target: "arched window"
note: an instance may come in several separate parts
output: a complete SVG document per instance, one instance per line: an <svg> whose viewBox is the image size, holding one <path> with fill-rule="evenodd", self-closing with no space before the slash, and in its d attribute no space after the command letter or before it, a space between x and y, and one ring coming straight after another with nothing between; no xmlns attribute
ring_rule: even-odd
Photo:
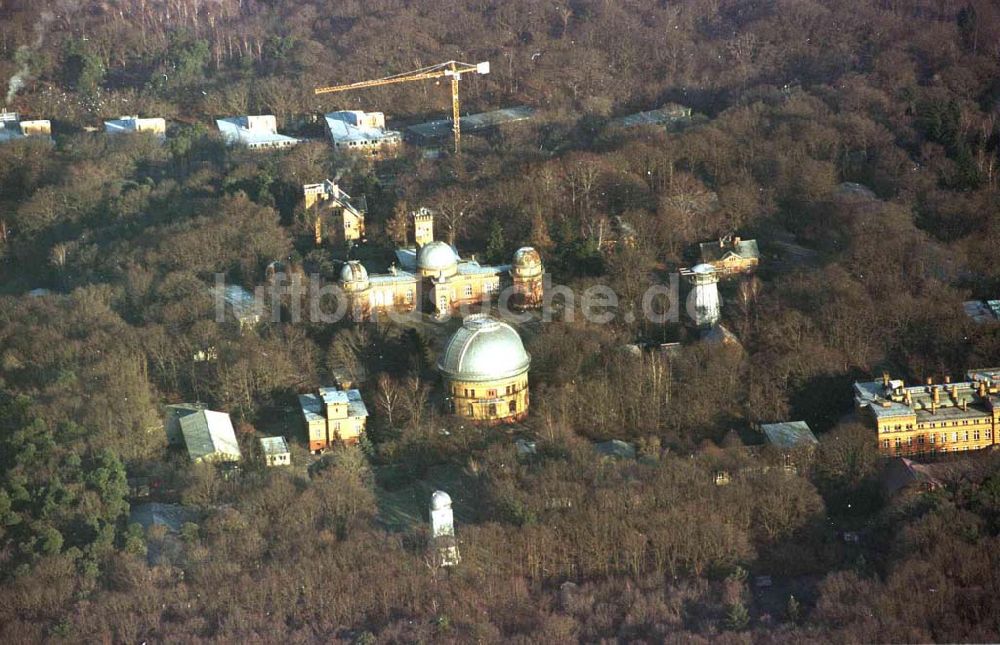
<svg viewBox="0 0 1000 645"><path fill-rule="evenodd" d="M511 400L509 403L509 413L511 414L515 414L517 410L517 404L515 400Z"/></svg>

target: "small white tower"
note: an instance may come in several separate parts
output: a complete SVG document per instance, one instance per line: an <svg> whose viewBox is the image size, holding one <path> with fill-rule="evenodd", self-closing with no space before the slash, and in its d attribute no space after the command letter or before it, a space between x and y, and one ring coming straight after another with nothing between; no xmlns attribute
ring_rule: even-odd
<svg viewBox="0 0 1000 645"><path fill-rule="evenodd" d="M692 286L687 302L688 313L698 327L710 327L716 324L721 318L720 304L717 285L718 277L716 270L712 265L703 263L697 265L690 269L682 269L681 273L687 278Z"/></svg>
<svg viewBox="0 0 1000 645"><path fill-rule="evenodd" d="M460 558L454 532L454 524L451 497L445 492L440 490L433 493L429 509L432 533L431 545L437 566L446 567L455 566L460 562Z"/></svg>

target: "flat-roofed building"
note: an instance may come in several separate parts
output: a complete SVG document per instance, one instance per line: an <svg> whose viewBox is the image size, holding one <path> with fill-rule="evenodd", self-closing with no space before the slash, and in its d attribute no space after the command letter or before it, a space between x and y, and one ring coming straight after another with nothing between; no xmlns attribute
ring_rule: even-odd
<svg viewBox="0 0 1000 645"><path fill-rule="evenodd" d="M854 397L857 410L875 431L880 454L886 456L915 456L983 449L995 444L1000 416L1000 407L997 403L998 385L1000 381L1000 367L970 370L965 381L952 383L949 377L942 384L935 384L930 378L925 385L908 386L884 373L881 381L854 383Z"/></svg>
<svg viewBox="0 0 1000 645"><path fill-rule="evenodd" d="M42 138L51 139L51 122L47 120L21 120L19 114L15 112L0 112L0 142L10 141L28 138Z"/></svg>
<svg viewBox="0 0 1000 645"><path fill-rule="evenodd" d="M299 401L307 433L310 451L315 454L323 451L338 440L348 444L357 443L365 430L368 412L359 390L355 389L342 390L332 387L322 387L315 393L299 394Z"/></svg>
<svg viewBox="0 0 1000 645"><path fill-rule="evenodd" d="M118 119L110 120L104 122L106 134L150 133L162 140L166 138L166 123L165 119L156 117L148 118L141 118L136 115L130 116L123 116Z"/></svg>
<svg viewBox="0 0 1000 645"><path fill-rule="evenodd" d="M327 131L336 152L343 153L363 154L374 157L391 156L397 152L402 143L402 133L385 128L385 118L382 112L345 111L332 112L325 115Z"/></svg>
<svg viewBox="0 0 1000 645"><path fill-rule="evenodd" d="M272 115L246 115L248 116L229 117L216 120L216 124L224 139L231 145L243 145L253 150L274 149L291 147L299 143L298 139L277 133L277 119Z"/></svg>
<svg viewBox="0 0 1000 645"><path fill-rule="evenodd" d="M268 467L279 466L286 466L291 464L291 457L289 447L286 440L283 436L276 436L274 437L265 437L260 439L261 452L265 463Z"/></svg>
<svg viewBox="0 0 1000 645"><path fill-rule="evenodd" d="M202 410L180 418L181 430L189 456L194 463L208 462L215 463L238 462L242 457L229 414L208 410Z"/></svg>

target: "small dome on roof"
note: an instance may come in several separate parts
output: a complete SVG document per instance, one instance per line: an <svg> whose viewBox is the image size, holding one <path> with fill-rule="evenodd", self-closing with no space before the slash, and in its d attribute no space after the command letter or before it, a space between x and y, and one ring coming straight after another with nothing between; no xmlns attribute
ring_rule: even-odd
<svg viewBox="0 0 1000 645"><path fill-rule="evenodd" d="M476 314L465 317L463 324L450 339L438 363L438 369L449 378L461 381L488 381L509 378L524 373L530 365L530 358L517 331L508 324L484 314Z"/></svg>
<svg viewBox="0 0 1000 645"><path fill-rule="evenodd" d="M431 503L431 510L441 510L451 507L452 501L450 497L446 492L438 490L432 494Z"/></svg>
<svg viewBox="0 0 1000 645"><path fill-rule="evenodd" d="M420 248L417 254L417 265L419 270L426 271L445 271L454 268L457 264L458 260L458 256L455 250L449 245L442 241L432 241Z"/></svg>
<svg viewBox="0 0 1000 645"><path fill-rule="evenodd" d="M344 264L340 274L340 280L344 283L350 283L367 282L369 278L367 271L360 261L352 260Z"/></svg>
<svg viewBox="0 0 1000 645"><path fill-rule="evenodd" d="M693 267L691 270L693 273L702 274L708 274L715 273L716 271L715 267L710 264L705 263L701 263Z"/></svg>
<svg viewBox="0 0 1000 645"><path fill-rule="evenodd" d="M541 260L540 255L536 249L526 246L518 249L513 256L513 264L519 267L532 266L541 265Z"/></svg>

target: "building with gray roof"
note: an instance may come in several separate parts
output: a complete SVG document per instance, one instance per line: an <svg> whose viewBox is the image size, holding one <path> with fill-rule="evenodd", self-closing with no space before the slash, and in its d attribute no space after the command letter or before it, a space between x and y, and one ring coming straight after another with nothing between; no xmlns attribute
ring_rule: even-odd
<svg viewBox="0 0 1000 645"><path fill-rule="evenodd" d="M535 110L527 106L516 106L518 107L507 108L460 117L460 128L463 133L472 133L507 124L524 121L533 118ZM420 139L428 141L452 136L453 132L452 119L440 119L407 127L407 131Z"/></svg>
<svg viewBox="0 0 1000 645"><path fill-rule="evenodd" d="M150 133L163 141L166 137L166 123L165 119L157 117L149 118L141 118L136 115L130 116L123 116L118 119L110 120L104 122L106 134Z"/></svg>
<svg viewBox="0 0 1000 645"><path fill-rule="evenodd" d="M264 437L259 440L262 454L266 465L270 467L273 466L285 466L291 464L291 460L290 449L284 436L275 436L273 437Z"/></svg>
<svg viewBox="0 0 1000 645"><path fill-rule="evenodd" d="M229 117L216 120L216 124L224 139L231 145L243 145L250 149L256 150L285 148L293 146L299 143L298 139L277 133L277 119L272 115L246 115L248 116Z"/></svg>
<svg viewBox="0 0 1000 645"><path fill-rule="evenodd" d="M403 141L400 132L386 129L384 113L378 112L369 112L345 110L325 114L325 120L328 134L335 150L340 153L364 154L377 157L395 153Z"/></svg>
<svg viewBox="0 0 1000 645"><path fill-rule="evenodd" d="M194 463L207 462L218 463L227 462L238 462L242 457L229 414L208 410L203 410L180 418L181 430L188 453Z"/></svg>

